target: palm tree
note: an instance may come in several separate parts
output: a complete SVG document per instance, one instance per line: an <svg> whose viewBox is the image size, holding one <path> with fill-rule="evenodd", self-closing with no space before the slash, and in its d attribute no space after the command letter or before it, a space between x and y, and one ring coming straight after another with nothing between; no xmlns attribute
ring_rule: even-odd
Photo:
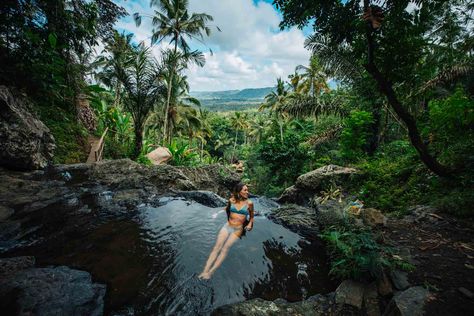
<svg viewBox="0 0 474 316"><path fill-rule="evenodd" d="M318 59L314 54L310 59L309 66L299 65L296 68L295 72L304 71L300 75L303 80L303 84L305 88L303 92L309 93L313 99L317 96L319 96L323 90L327 92L330 90L327 84L327 75L323 71Z"/></svg>
<svg viewBox="0 0 474 316"><path fill-rule="evenodd" d="M124 69L124 64L132 51L131 41L133 34L124 35L115 31L111 40L107 42L102 54L98 57L94 63L95 67L102 67L102 71L96 75L96 80L100 81L114 90L114 95L115 95L113 104L115 108L120 104L120 100L122 92L122 84L118 78L118 73L122 67Z"/></svg>
<svg viewBox="0 0 474 316"><path fill-rule="evenodd" d="M283 117L281 114L281 109L284 105L288 96L288 91L286 90L284 81L280 78L278 78L277 81L276 91L273 91L266 96L265 97L265 101L259 108L259 112L269 107L270 113L274 115L274 120L278 123L280 130L280 135L281 143L283 143Z"/></svg>
<svg viewBox="0 0 474 316"><path fill-rule="evenodd" d="M126 95L124 102L124 108L131 113L133 119L135 135L135 139L134 158L138 157L141 151L142 146L144 125L147 118L165 88L159 80L163 67L157 63L155 59L151 57L150 50L140 45L134 52L130 54L125 63L118 70L118 78L123 85Z"/></svg>
<svg viewBox="0 0 474 316"><path fill-rule="evenodd" d="M253 120L250 121L250 130L249 134L257 144L259 143L267 129L271 121L268 120L267 117L262 114L263 115L256 115Z"/></svg>
<svg viewBox="0 0 474 316"><path fill-rule="evenodd" d="M200 53L192 52L184 56L180 51L175 55L173 51L169 50L163 57L163 63L167 65L162 75L162 80L167 84L167 94L170 90L170 102L167 113L168 120L166 122L166 115L164 119L166 125L166 134L163 134L163 141L166 143L170 143L173 136L174 128L177 122L178 114L180 110L188 113L191 113L192 106L199 107L201 106L199 100L189 96L189 85L186 76L182 75L181 72L189 62L200 64L204 63L204 56ZM176 72L173 72L173 66L174 62L177 65ZM163 99L165 99L169 96L168 95L163 95ZM194 109L195 114L192 116L197 117L196 110ZM177 58L177 60L172 59Z"/></svg>
<svg viewBox="0 0 474 316"><path fill-rule="evenodd" d="M197 51L191 52L186 39L193 39L202 42L203 38L203 33L209 36L211 31L206 22L213 21L212 16L204 13L195 13L189 14L187 8L189 4L189 0L152 0L150 5L158 7L152 20L152 24L154 27L151 39L152 44L160 42L166 38L170 38L170 44L174 44L174 60L171 64L171 71L169 77L167 92L163 130L163 135L167 135L168 122L169 116L169 109L171 100L173 77L176 73L178 66L178 46L182 51L184 56L190 53L197 53ZM137 25L141 25L141 15L135 12L134 17Z"/></svg>
<svg viewBox="0 0 474 316"><path fill-rule="evenodd" d="M234 112L230 119L232 127L236 130L234 144L233 151L233 155L235 159L235 153L237 142L238 137L238 133L240 130L244 130L246 129L248 125L247 121L247 117L245 113L238 112Z"/></svg>

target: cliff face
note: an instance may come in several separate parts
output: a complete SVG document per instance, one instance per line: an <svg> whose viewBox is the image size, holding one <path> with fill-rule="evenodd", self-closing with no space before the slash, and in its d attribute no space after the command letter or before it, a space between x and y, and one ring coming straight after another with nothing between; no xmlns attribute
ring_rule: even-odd
<svg viewBox="0 0 474 316"><path fill-rule="evenodd" d="M49 130L42 122L31 113L29 101L24 97L20 97L14 96L8 88L4 86L0 86L0 165L11 169L22 170L31 170L45 168L52 159L55 146L54 139Z"/></svg>

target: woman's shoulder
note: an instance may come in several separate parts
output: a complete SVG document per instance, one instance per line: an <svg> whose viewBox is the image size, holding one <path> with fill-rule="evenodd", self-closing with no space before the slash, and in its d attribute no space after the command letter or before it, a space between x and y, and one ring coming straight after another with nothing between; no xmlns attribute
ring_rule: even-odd
<svg viewBox="0 0 474 316"><path fill-rule="evenodd" d="M248 199L247 202L249 205L253 205L253 204L252 200Z"/></svg>
<svg viewBox="0 0 474 316"><path fill-rule="evenodd" d="M234 203L235 205L236 202L234 198L232 197L230 197L228 201L230 203Z"/></svg>

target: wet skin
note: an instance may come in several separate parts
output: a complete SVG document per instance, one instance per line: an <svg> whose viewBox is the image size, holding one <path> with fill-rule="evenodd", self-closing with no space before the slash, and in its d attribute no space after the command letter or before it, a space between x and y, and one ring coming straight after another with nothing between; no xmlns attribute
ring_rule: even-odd
<svg viewBox="0 0 474 316"><path fill-rule="evenodd" d="M201 279L210 279L215 271L222 263L226 257L230 248L241 236L244 228L249 231L253 228L253 217L252 215L249 224L245 227L242 226L246 220L246 215L230 212L228 223L229 226L236 229L234 233L229 233L225 227L224 227L219 231L216 242L210 254L202 273L198 277ZM240 210L247 205L248 209L253 212L253 206L252 202L248 200L248 187L245 185L239 193L241 201L237 201L232 198L228 201L238 210Z"/></svg>

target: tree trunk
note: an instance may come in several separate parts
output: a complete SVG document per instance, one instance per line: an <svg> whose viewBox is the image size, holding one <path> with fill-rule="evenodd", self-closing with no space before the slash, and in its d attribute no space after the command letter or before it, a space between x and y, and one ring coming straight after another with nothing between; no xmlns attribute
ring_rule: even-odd
<svg viewBox="0 0 474 316"><path fill-rule="evenodd" d="M375 65L374 56L375 49L371 22L367 20L366 33L367 43L368 63L364 66L367 71L377 83L379 88L380 92L386 96L389 104L394 110L398 116L404 123L407 127L409 139L419 154L421 160L431 171L440 176L447 177L451 175L451 174L447 167L440 164L429 152L428 148L423 141L417 128L416 122L411 114L405 109L396 96L391 83L383 76ZM369 9L369 0L364 0L364 13Z"/></svg>
<svg viewBox="0 0 474 316"><path fill-rule="evenodd" d="M135 125L134 132L135 130L135 145L134 150L133 159L137 159L141 152L142 148L143 139L143 135L142 126L139 126Z"/></svg>
<svg viewBox="0 0 474 316"><path fill-rule="evenodd" d="M167 133L169 133L168 128L168 119L170 103L171 95L172 84L175 70L176 70L176 63L177 61L175 59L174 65L173 63L172 71L170 75L168 87L167 92L167 100L165 108L165 113L163 131L163 140L165 144L165 145L169 143L171 137L168 137ZM175 39L174 52L175 57L176 59L177 46L177 38Z"/></svg>
<svg viewBox="0 0 474 316"><path fill-rule="evenodd" d="M283 139L283 126L282 122L278 121L280 122L278 122L280 131L281 144L283 144L284 140Z"/></svg>

